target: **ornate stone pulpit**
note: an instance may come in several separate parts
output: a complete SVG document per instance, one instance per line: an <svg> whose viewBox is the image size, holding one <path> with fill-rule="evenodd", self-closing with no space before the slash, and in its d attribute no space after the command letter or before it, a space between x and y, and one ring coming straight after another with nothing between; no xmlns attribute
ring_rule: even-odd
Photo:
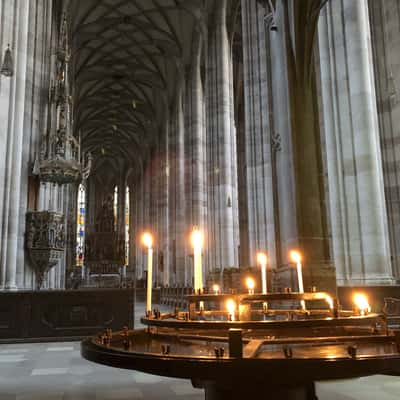
<svg viewBox="0 0 400 400"><path fill-rule="evenodd" d="M37 289L41 289L45 277L48 271L57 264L62 256L64 250L65 244L64 219L62 214L48 211L35 211L27 213L26 226L26 247L34 269L36 274Z"/></svg>

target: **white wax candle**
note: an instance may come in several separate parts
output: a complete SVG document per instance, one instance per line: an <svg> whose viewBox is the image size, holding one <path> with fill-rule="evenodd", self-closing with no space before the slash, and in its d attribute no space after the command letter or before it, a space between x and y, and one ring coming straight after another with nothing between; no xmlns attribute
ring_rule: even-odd
<svg viewBox="0 0 400 400"><path fill-rule="evenodd" d="M261 265L262 284L262 294L267 294L267 270L266 272L267 267L265 263L264 263L262 264Z"/></svg>
<svg viewBox="0 0 400 400"><path fill-rule="evenodd" d="M303 279L302 272L302 266L301 262L297 262L297 269L298 283L299 293L304 293ZM305 301L303 300L301 300L301 306L304 311L305 308Z"/></svg>
<svg viewBox="0 0 400 400"><path fill-rule="evenodd" d="M147 270L147 299L146 310L151 312L152 310L152 272L153 254L153 250L150 246L148 249Z"/></svg>

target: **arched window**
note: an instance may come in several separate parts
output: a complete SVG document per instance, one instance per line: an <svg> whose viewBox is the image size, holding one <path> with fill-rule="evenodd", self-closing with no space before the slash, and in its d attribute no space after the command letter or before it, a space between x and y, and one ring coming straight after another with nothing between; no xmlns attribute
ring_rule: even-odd
<svg viewBox="0 0 400 400"><path fill-rule="evenodd" d="M114 231L116 232L118 228L118 186L115 186L114 191L114 202L113 206L114 210Z"/></svg>
<svg viewBox="0 0 400 400"><path fill-rule="evenodd" d="M126 187L125 206L125 265L129 265L129 230L130 210L130 190L128 186Z"/></svg>
<svg viewBox="0 0 400 400"><path fill-rule="evenodd" d="M76 264L79 266L83 266L84 262L84 256L85 234L85 224L86 202L86 191L84 186L81 183L78 188L77 205L77 229L76 252Z"/></svg>

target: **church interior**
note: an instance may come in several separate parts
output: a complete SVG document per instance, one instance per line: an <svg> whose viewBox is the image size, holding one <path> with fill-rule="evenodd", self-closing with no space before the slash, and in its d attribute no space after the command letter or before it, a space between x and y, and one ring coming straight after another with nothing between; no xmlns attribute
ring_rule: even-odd
<svg viewBox="0 0 400 400"><path fill-rule="evenodd" d="M394 400L400 397L400 135L400 51L400 0L0 0L0 400L139 399L233 400L245 397L296 400Z"/></svg>

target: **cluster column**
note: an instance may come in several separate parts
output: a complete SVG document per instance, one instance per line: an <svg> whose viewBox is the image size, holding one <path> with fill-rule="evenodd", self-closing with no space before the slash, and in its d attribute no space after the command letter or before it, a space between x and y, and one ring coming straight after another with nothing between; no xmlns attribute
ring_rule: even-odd
<svg viewBox="0 0 400 400"><path fill-rule="evenodd" d="M187 140L185 142L185 185L186 219L187 225L184 229L187 242L191 228L196 226L203 230L206 228L206 199L207 193L205 175L206 145L204 111L204 95L202 78L201 73L203 42L203 38L200 32L196 32L193 41L191 63L188 74L187 85L186 105L185 109L186 119ZM191 285L193 274L193 257L188 266L186 273L186 283ZM209 226L206 235L209 236ZM188 250L188 255L192 252Z"/></svg>
<svg viewBox="0 0 400 400"><path fill-rule="evenodd" d="M213 29L210 33L206 66L207 84L206 100L207 122L207 150L208 182L209 186L208 199L209 212L208 216L209 262L211 268L238 267L239 228L238 223L237 165L236 158L236 135L233 114L232 54L227 29L227 0L222 0L215 3L215 17Z"/></svg>
<svg viewBox="0 0 400 400"><path fill-rule="evenodd" d="M338 285L383 284L393 282L389 252L387 224L378 123L370 38L370 30L367 0L342 2L328 2L319 23L319 38L321 65L322 106L326 143L329 186L329 199L332 231L333 253L337 273Z"/></svg>
<svg viewBox="0 0 400 400"><path fill-rule="evenodd" d="M166 123L165 129L162 133L159 143L159 159L158 182L159 191L157 200L158 216L158 260L157 260L159 271L160 279L159 283L163 285L170 285L170 273L169 254L170 248L169 225L169 154L169 132L170 124Z"/></svg>
<svg viewBox="0 0 400 400"><path fill-rule="evenodd" d="M0 264L0 287L6 289L29 288L33 284L31 271L25 267L24 241L25 215L28 205L27 201L29 188L32 183L29 179L29 165L33 162L42 123L44 100L42 96L45 78L43 72L48 70L48 58L45 49L50 44L51 14L51 2L47 1L26 3L20 0L4 0L0 12L0 22L1 30L0 39L1 59L7 45L11 44L14 70L13 76L9 77L0 76L0 140L2 144L0 151ZM30 147L25 145L31 143Z"/></svg>
<svg viewBox="0 0 400 400"><path fill-rule="evenodd" d="M383 167L384 180L390 242L390 250L393 272L398 280L400 277L400 154L400 149L398 145L400 141L400 132L398 128L400 124L400 41L400 8L397 0L370 0L368 3L370 16L372 47L377 103L378 116Z"/></svg>
<svg viewBox="0 0 400 400"><path fill-rule="evenodd" d="M248 265L256 265L256 252L262 250L268 250L269 265L276 266L276 246L274 212L273 163L271 143L271 138L274 134L271 124L271 112L269 78L270 68L267 57L266 36L264 19L265 9L258 0L242 0L243 63L244 75L245 125L244 132L246 175L249 256Z"/></svg>
<svg viewBox="0 0 400 400"><path fill-rule="evenodd" d="M177 97L174 110L173 110L169 140L169 163L168 168L170 193L169 210L170 259L171 275L171 283L185 284L186 280L186 240L185 189L185 136L183 106L183 88L181 85L177 91Z"/></svg>

